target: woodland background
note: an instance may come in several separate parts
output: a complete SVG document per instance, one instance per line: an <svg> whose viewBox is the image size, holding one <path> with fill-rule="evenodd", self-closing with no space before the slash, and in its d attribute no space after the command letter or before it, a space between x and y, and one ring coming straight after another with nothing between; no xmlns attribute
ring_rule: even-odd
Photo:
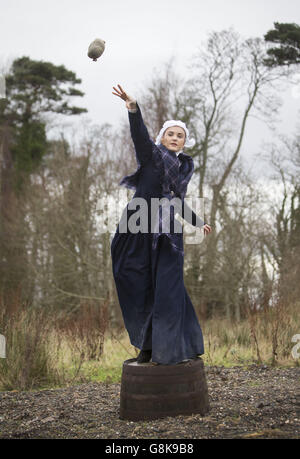
<svg viewBox="0 0 300 459"><path fill-rule="evenodd" d="M180 119L186 122L197 144L187 152L194 158L195 172L187 194L205 198L205 217L215 230L199 245L185 244L185 284L204 331L206 351L204 358L206 363L228 365L254 362L276 364L298 365L300 361L292 357L292 337L300 332L299 309L300 285L300 160L299 129L290 138L277 131L276 122L281 105L280 93L293 83L300 61L300 27L296 24L274 23L274 29L268 31L263 38L244 39L232 29L208 34L206 45L199 48L189 64L189 78L183 81L168 61L163 68L155 69L141 94L135 94L150 134L154 139L166 119ZM93 379L109 381L119 380L122 361L135 355L136 350L130 346L124 328L112 274L110 248L111 234L100 229L98 204L100 197L111 196L117 200L120 179L137 168L128 122L117 129L108 124L90 126L78 145L70 145L63 134L55 140L48 140L46 132L49 119L60 115L79 116L87 110L71 104L84 94L76 87L82 82L70 69L24 56L14 60L5 73L6 98L0 99L0 331L6 338L6 359L0 359L0 382L2 389L24 389ZM240 156L250 116L256 116L274 130L274 140L266 145L263 154L267 170L273 172L263 180L247 167Z"/></svg>

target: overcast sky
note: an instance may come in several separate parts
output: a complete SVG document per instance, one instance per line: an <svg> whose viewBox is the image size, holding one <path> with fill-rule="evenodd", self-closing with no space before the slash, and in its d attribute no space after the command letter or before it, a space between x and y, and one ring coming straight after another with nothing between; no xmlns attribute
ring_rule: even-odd
<svg viewBox="0 0 300 459"><path fill-rule="evenodd" d="M85 93L85 97L73 99L73 104L87 108L89 113L84 116L99 124L107 122L116 125L127 116L123 101L111 94L113 85L120 83L131 95L136 96L151 76L154 67L158 67L168 61L171 56L175 56L175 67L183 77L187 76L186 66L191 56L207 37L210 31L219 31L232 27L244 37L262 37L272 27L274 22L292 22L300 24L300 4L298 0L148 0L0 0L0 66L22 56L29 56L31 59L49 61L56 65L62 65L76 73L77 77L82 79L82 84L77 86ZM296 97L293 91L289 90L283 95L284 103L278 130L286 133L293 132L299 119L300 97ZM244 150L250 156L259 151L262 140L270 140L270 132L258 121L252 123L247 132ZM97 37L106 40L106 50L96 63L87 57L88 45Z"/></svg>

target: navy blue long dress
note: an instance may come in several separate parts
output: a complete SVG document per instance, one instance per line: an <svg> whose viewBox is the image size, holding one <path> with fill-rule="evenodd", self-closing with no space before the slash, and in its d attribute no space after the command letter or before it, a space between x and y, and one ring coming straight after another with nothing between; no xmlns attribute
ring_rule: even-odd
<svg viewBox="0 0 300 459"><path fill-rule="evenodd" d="M183 233L177 233L182 250L175 250L171 247L169 238L164 234L160 235L156 249L152 248L153 232L143 233L119 232L119 223L111 243L112 269L124 322L132 345L142 350L152 349L152 361L161 364L175 364L186 359L194 358L204 353L203 335L191 301L184 285L183 273ZM143 122L139 107L136 113L129 113L130 127L138 161L140 165L135 193L133 197L143 197L150 204L151 198L161 198L162 187L159 178L151 153L150 145L153 143ZM127 219L136 210L127 210Z"/></svg>

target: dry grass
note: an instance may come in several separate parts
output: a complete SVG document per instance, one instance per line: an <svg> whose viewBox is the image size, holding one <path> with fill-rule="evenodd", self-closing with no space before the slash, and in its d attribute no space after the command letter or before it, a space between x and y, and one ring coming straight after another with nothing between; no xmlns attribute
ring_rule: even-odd
<svg viewBox="0 0 300 459"><path fill-rule="evenodd" d="M294 345L291 338L296 334L300 332L300 319L299 310L300 304L287 305L279 302L263 312L257 308L251 308L248 312L247 319L237 323L223 318L215 319L211 319L202 325L205 342L205 350L204 361L210 365L220 365L229 366L241 364L256 363L261 364L290 366L299 365L299 359L295 360L292 356L291 352Z"/></svg>
<svg viewBox="0 0 300 459"><path fill-rule="evenodd" d="M5 390L21 390L48 387L56 387L88 381L120 382L123 361L136 356L138 351L130 344L126 331L112 331L108 326L106 305L99 307L84 304L76 317L54 320L41 310L23 305L7 314L2 313L0 324L0 331L7 339L7 359L0 359L0 389ZM293 347L292 336L300 332L299 304L289 305L277 304L265 312L252 308L246 320L237 323L221 318L211 319L201 324L203 330L205 345L205 352L203 359L206 365L222 365L226 367L259 363L270 365L299 366L300 359L293 359L291 352Z"/></svg>

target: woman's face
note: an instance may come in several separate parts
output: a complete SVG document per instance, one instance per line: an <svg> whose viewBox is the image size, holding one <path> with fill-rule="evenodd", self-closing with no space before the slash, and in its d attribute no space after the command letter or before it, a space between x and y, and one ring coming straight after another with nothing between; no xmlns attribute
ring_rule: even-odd
<svg viewBox="0 0 300 459"><path fill-rule="evenodd" d="M161 140L161 143L168 149L175 152L182 150L185 143L185 133L184 129L178 126L173 126L166 129L166 130Z"/></svg>

